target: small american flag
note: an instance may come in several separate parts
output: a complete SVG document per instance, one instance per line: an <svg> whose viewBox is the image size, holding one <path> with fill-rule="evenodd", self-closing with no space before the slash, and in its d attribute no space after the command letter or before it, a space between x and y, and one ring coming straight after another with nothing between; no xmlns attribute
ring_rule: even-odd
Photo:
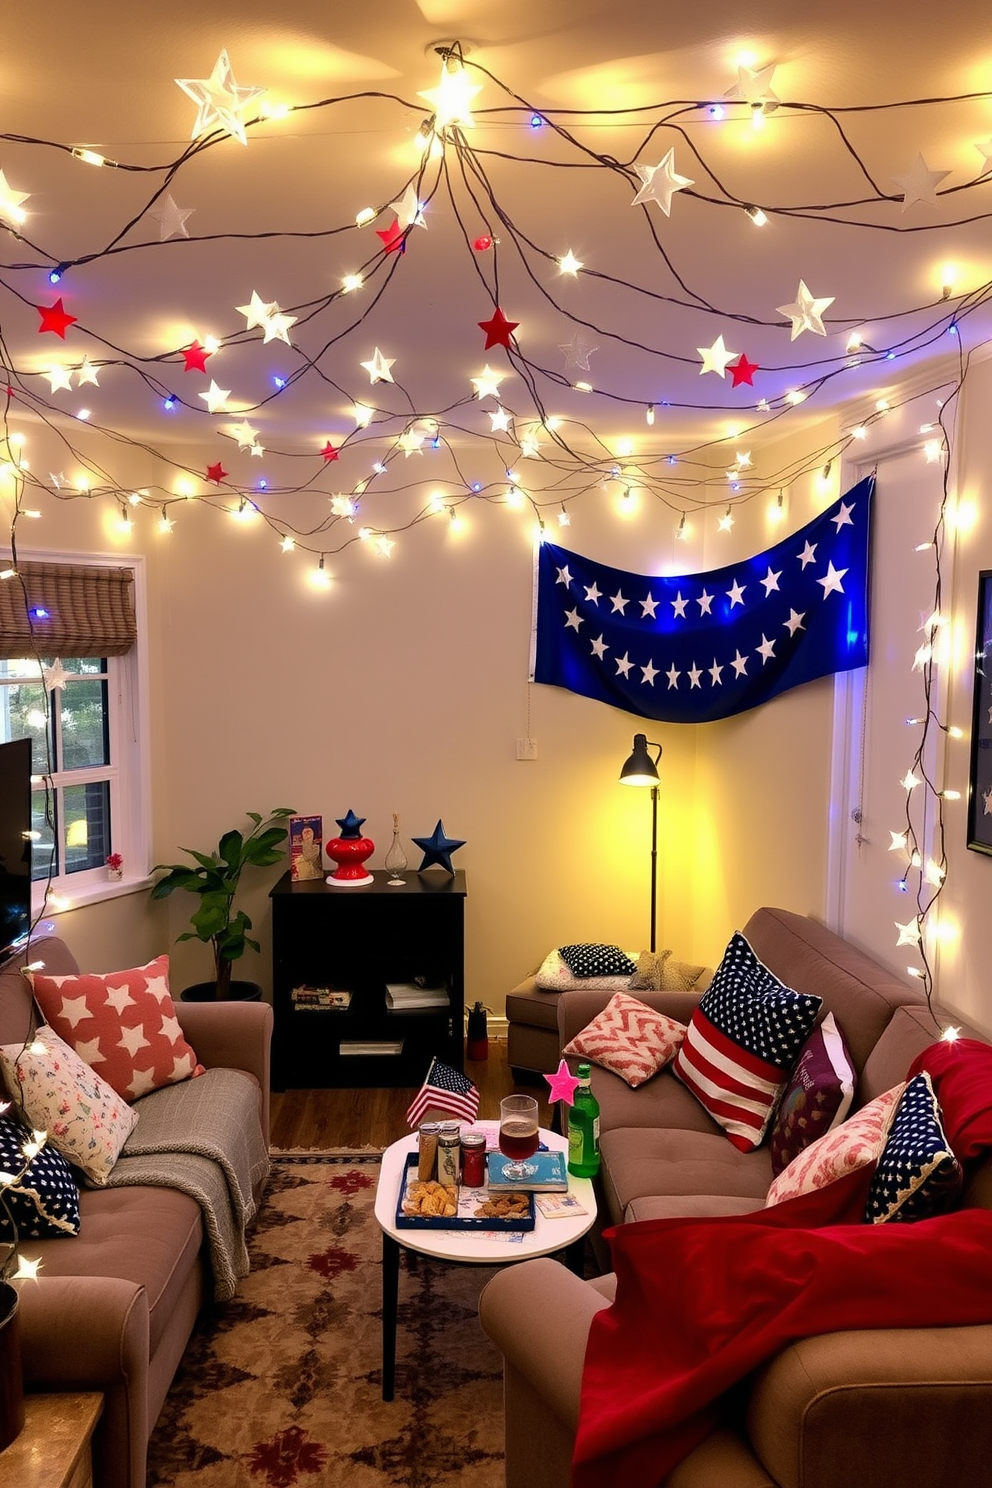
<svg viewBox="0 0 992 1488"><path fill-rule="evenodd" d="M464 1075L435 1057L428 1071L424 1084L407 1111L406 1118L411 1129L415 1129L427 1110L432 1109L447 1113L454 1117L470 1122L474 1121L479 1108L479 1092L472 1082Z"/></svg>

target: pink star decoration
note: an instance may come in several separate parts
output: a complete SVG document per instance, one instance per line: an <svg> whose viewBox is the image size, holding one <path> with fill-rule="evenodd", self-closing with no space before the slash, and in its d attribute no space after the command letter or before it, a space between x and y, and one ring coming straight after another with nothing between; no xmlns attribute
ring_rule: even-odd
<svg viewBox="0 0 992 1488"><path fill-rule="evenodd" d="M549 1098L552 1102L561 1100L570 1106L574 1104L574 1092L580 1082L576 1076L572 1075L565 1059L561 1059L557 1071L553 1074L544 1074L550 1088Z"/></svg>

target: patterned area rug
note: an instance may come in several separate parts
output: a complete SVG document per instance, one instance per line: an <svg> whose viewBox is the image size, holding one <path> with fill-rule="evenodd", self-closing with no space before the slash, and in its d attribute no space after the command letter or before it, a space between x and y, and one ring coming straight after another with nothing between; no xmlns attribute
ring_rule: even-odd
<svg viewBox="0 0 992 1488"><path fill-rule="evenodd" d="M379 1155L278 1156L249 1243L252 1270L231 1301L208 1309L193 1335L150 1444L147 1488L406 1488L503 1488L501 1358L478 1324L476 1302L491 1269L448 1266L420 1257L411 1270L401 1256L395 1401L381 1401L381 1236L373 1214Z"/></svg>

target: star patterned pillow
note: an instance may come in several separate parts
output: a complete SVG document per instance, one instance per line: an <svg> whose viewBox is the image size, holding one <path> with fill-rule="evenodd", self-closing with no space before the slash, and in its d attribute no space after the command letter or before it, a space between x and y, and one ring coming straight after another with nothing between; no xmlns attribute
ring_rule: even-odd
<svg viewBox="0 0 992 1488"><path fill-rule="evenodd" d="M945 1136L939 1107L928 1072L920 1072L909 1081L893 1118L885 1145L873 1175L866 1205L865 1217L870 1223L910 1222L935 1216L953 1208L960 1196L963 1180L962 1170Z"/></svg>
<svg viewBox="0 0 992 1488"><path fill-rule="evenodd" d="M17 1186L5 1186L2 1195L4 1207L0 1209L0 1241L49 1238L77 1234L79 1229L79 1192L68 1161L53 1147L46 1144L29 1162L23 1176ZM0 1115L0 1172L17 1175L25 1165L24 1143L30 1140L32 1134L13 1116Z"/></svg>
<svg viewBox="0 0 992 1488"><path fill-rule="evenodd" d="M169 956L163 955L139 968L115 973L50 976L36 971L24 971L45 1019L57 1034L119 1094L131 1103L148 1092L204 1072L179 1026L169 988Z"/></svg>
<svg viewBox="0 0 992 1488"><path fill-rule="evenodd" d="M687 1086L740 1151L749 1151L760 1145L802 1047L812 1030L822 999L787 989L761 961L739 931L731 939L709 987L694 1012L673 1064L673 1073Z"/></svg>
<svg viewBox="0 0 992 1488"><path fill-rule="evenodd" d="M632 976L637 969L634 961L616 945L592 943L580 943L559 947L559 953L572 975L583 980L590 977Z"/></svg>

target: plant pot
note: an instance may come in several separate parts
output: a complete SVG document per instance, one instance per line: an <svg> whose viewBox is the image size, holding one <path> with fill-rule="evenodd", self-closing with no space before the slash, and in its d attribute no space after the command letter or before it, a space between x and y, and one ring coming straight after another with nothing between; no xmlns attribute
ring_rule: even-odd
<svg viewBox="0 0 992 1488"><path fill-rule="evenodd" d="M18 1436L24 1425L25 1417L20 1332L17 1289L4 1281L0 1286L0 1452L9 1446Z"/></svg>
<svg viewBox="0 0 992 1488"><path fill-rule="evenodd" d="M180 1000L184 1002L212 1002L217 1000L216 982L212 981L192 985L183 990L180 995ZM236 1001L258 1001L262 999L262 990L259 985L249 981L232 980L227 1000Z"/></svg>

